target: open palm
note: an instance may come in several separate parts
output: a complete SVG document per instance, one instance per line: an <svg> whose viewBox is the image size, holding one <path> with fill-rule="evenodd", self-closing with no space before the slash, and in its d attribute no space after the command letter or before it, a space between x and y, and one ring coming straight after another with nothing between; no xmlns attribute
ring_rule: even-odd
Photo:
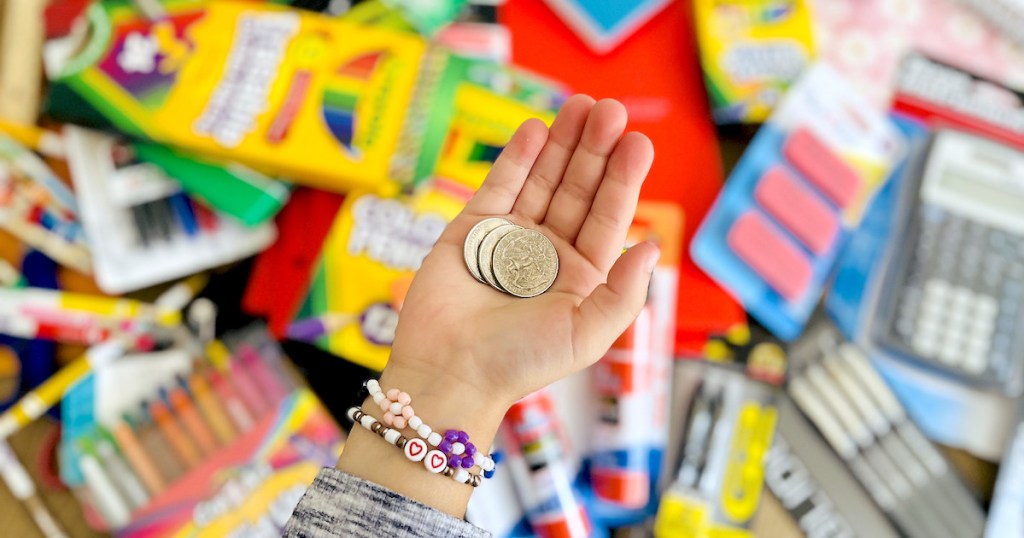
<svg viewBox="0 0 1024 538"><path fill-rule="evenodd" d="M614 100L595 101L579 94L566 102L550 129L538 120L529 120L520 127L494 165L486 181L461 214L453 220L419 270L403 306L390 365L448 379L477 393L509 403L598 360L641 310L658 251L651 243L640 244L620 256L636 207L640 188L653 160L651 141L639 133L623 134L627 119L624 107ZM525 300L504 294L474 279L463 264L463 244L469 230L486 217L502 217L524 227L539 230L553 242L559 256L560 272L549 292Z"/></svg>

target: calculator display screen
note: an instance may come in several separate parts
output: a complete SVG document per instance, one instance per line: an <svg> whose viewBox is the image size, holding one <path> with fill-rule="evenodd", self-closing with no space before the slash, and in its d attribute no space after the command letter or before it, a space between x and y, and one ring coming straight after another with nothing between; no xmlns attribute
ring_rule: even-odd
<svg viewBox="0 0 1024 538"><path fill-rule="evenodd" d="M985 205L993 210L1007 212L1012 215L1018 216L1024 213L1024 192L1008 181L1000 181L998 185L992 181L993 177L982 174L970 173L964 170L953 167L949 167L940 174L939 185L951 192Z"/></svg>

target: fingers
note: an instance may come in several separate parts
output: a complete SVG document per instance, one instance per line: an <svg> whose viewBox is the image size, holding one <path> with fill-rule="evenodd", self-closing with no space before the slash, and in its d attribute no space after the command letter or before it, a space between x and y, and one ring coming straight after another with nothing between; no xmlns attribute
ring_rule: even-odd
<svg viewBox="0 0 1024 538"><path fill-rule="evenodd" d="M660 253L654 243L644 242L633 247L621 256L609 272L607 282L597 287L578 307L574 322L574 346L577 360L585 361L579 368L588 366L599 359L607 350L618 336L633 322L645 303L651 275Z"/></svg>
<svg viewBox="0 0 1024 538"><path fill-rule="evenodd" d="M654 156L653 145L646 136L635 132L625 135L609 159L603 179L575 242L576 249L602 272L607 271L619 256L635 212L641 187L652 164Z"/></svg>
<svg viewBox="0 0 1024 538"><path fill-rule="evenodd" d="M572 244L583 225L604 176L608 161L621 137L627 121L627 114L624 106L616 100L602 100L593 106L578 144L565 171L564 177L554 193L544 218L544 224Z"/></svg>
<svg viewBox="0 0 1024 538"><path fill-rule="evenodd" d="M548 141L533 167L513 208L513 212L533 222L540 222L547 212L552 196L563 177L583 132L589 114L594 104L594 99L585 95L575 95L567 100L551 126Z"/></svg>
<svg viewBox="0 0 1024 538"><path fill-rule="evenodd" d="M479 215L508 214L522 191L524 183L548 138L548 128L540 119L529 119L521 125L505 147L488 174L485 181L466 207L466 213Z"/></svg>

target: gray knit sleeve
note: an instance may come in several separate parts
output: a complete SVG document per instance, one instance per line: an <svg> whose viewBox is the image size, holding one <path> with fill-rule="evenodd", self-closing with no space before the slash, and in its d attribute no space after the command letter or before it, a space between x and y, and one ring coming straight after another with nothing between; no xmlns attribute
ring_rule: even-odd
<svg viewBox="0 0 1024 538"><path fill-rule="evenodd" d="M407 498L375 484L332 468L324 468L320 472L295 509L285 529L284 536L316 538L334 536L367 538L383 536L408 537L491 537L489 533L466 522Z"/></svg>

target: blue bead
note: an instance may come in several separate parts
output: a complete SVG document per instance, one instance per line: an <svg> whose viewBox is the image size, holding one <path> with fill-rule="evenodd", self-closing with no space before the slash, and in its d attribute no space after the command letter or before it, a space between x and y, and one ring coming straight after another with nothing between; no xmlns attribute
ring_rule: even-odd
<svg viewBox="0 0 1024 538"><path fill-rule="evenodd" d="M493 468L492 470L483 472L484 478L489 479L493 477L495 471Z"/></svg>

